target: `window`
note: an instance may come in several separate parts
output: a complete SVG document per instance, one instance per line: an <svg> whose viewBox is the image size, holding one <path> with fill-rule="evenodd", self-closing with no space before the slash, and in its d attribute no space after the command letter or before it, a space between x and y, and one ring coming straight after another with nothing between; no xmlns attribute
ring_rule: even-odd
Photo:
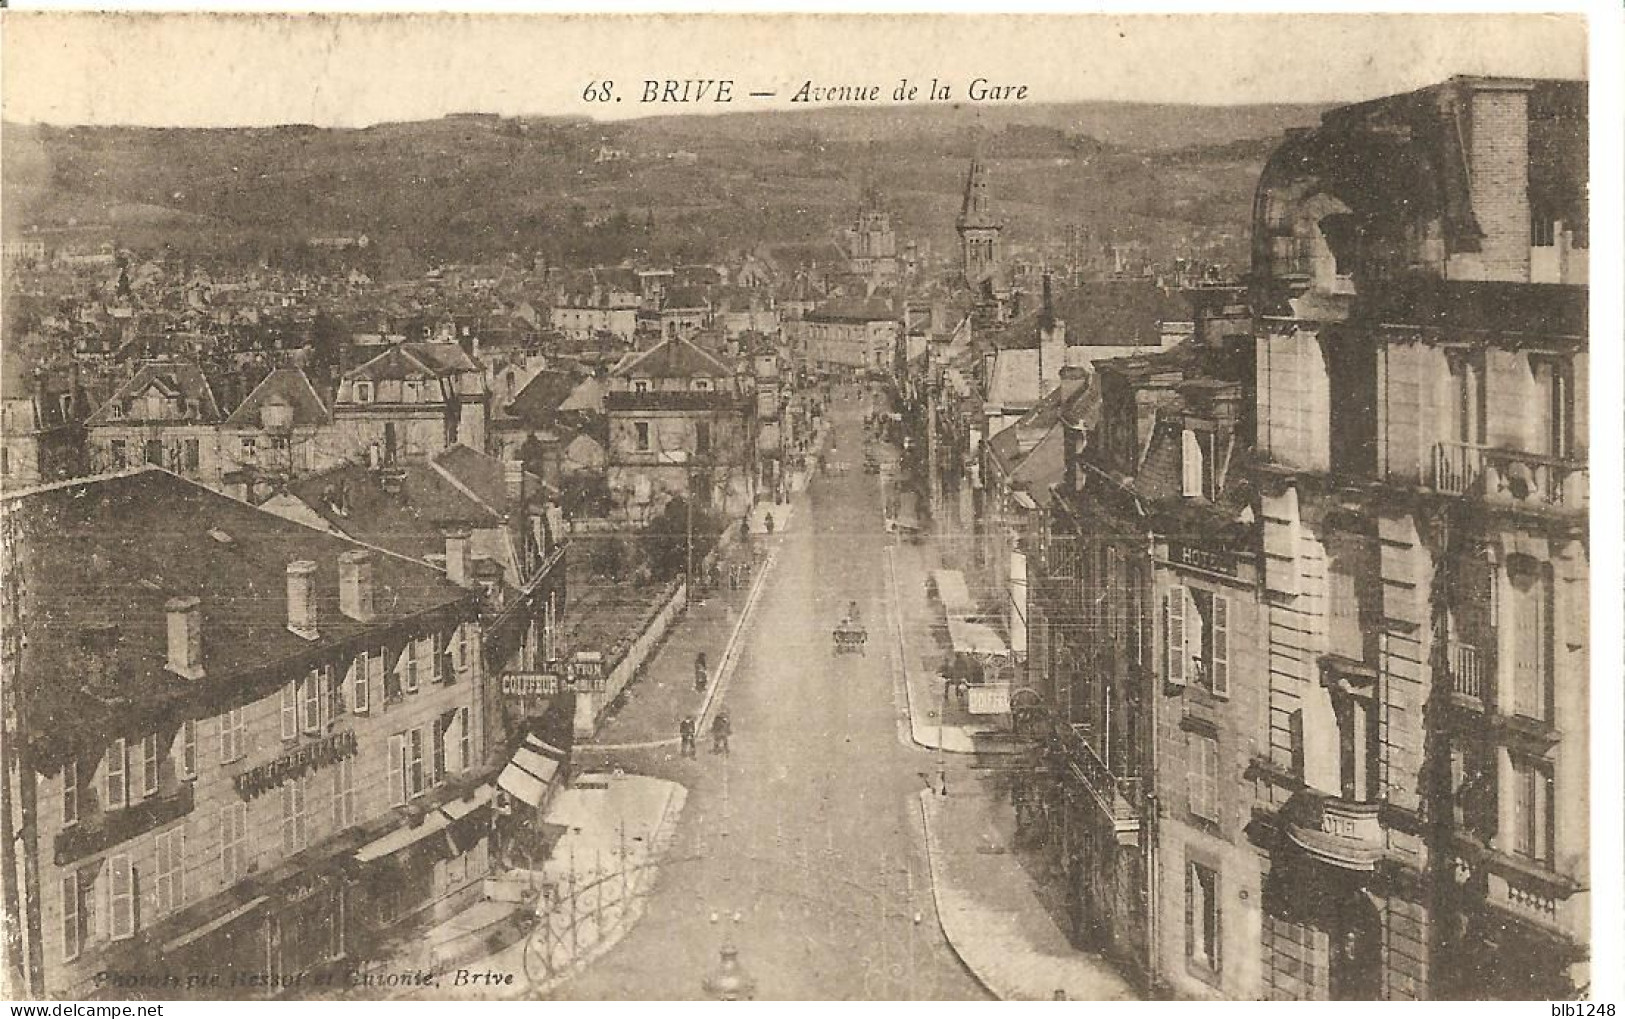
<svg viewBox="0 0 1625 1019"><path fill-rule="evenodd" d="M651 447L650 442L650 423L645 421L639 421L634 424L636 435L636 449L639 451L649 451Z"/></svg>
<svg viewBox="0 0 1625 1019"><path fill-rule="evenodd" d="M307 734L320 733L322 725L322 695L319 675L316 670L310 670L302 681L301 698L301 721L300 728Z"/></svg>
<svg viewBox="0 0 1625 1019"><path fill-rule="evenodd" d="M424 757L425 749L422 727L408 730L406 746L406 767L405 782L409 797L415 797L422 794L427 788Z"/></svg>
<svg viewBox="0 0 1625 1019"><path fill-rule="evenodd" d="M178 737L178 747L179 769L181 777L186 778L196 777L197 769L197 758L196 721L187 719L181 726Z"/></svg>
<svg viewBox="0 0 1625 1019"><path fill-rule="evenodd" d="M472 733L470 721L470 708L462 707L457 710L456 730L457 734L458 761L457 770L462 771L467 769L473 765L472 738Z"/></svg>
<svg viewBox="0 0 1625 1019"><path fill-rule="evenodd" d="M237 802L222 808L220 812L221 852L221 868L223 884L228 887L234 884L244 876L248 860L247 851L247 803Z"/></svg>
<svg viewBox="0 0 1625 1019"><path fill-rule="evenodd" d="M1514 826L1513 849L1517 855L1548 867L1554 863L1554 783L1552 767L1548 762L1516 754L1512 759L1514 785L1513 822Z"/></svg>
<svg viewBox="0 0 1625 1019"><path fill-rule="evenodd" d="M128 456L126 439L111 439L109 445L109 451L113 469L122 469L128 466Z"/></svg>
<svg viewBox="0 0 1625 1019"><path fill-rule="evenodd" d="M403 649L402 660L402 673L404 690L409 693L415 693L420 689L419 658L419 640L409 640Z"/></svg>
<svg viewBox="0 0 1625 1019"><path fill-rule="evenodd" d="M700 454L708 454L711 450L711 428L709 422L701 421L696 423L696 452Z"/></svg>
<svg viewBox="0 0 1625 1019"><path fill-rule="evenodd" d="M357 403L371 403L374 399L374 386L373 382L359 381L355 385L355 398Z"/></svg>
<svg viewBox="0 0 1625 1019"><path fill-rule="evenodd" d="M246 436L241 439L240 448L240 459L245 462L253 462L256 458L256 441L254 437L250 436Z"/></svg>
<svg viewBox="0 0 1625 1019"><path fill-rule="evenodd" d="M640 379L633 381L633 392L640 394L649 392L650 385L648 380Z"/></svg>
<svg viewBox="0 0 1625 1019"><path fill-rule="evenodd" d="M1190 731L1187 736L1189 795L1189 809L1192 814L1205 820L1217 823L1220 819L1219 810L1219 747L1217 739L1210 735Z"/></svg>
<svg viewBox="0 0 1625 1019"><path fill-rule="evenodd" d="M197 471L200 467L200 448L199 439L189 438L183 441L184 455L183 459L185 468L191 471Z"/></svg>
<svg viewBox="0 0 1625 1019"><path fill-rule="evenodd" d="M464 623L457 628L454 656L455 667L458 672L468 672L471 663L470 652L470 637L469 630L470 624Z"/></svg>
<svg viewBox="0 0 1625 1019"><path fill-rule="evenodd" d="M163 444L161 440L149 439L144 443L144 460L148 465L163 466Z"/></svg>
<svg viewBox="0 0 1625 1019"><path fill-rule="evenodd" d="M223 765L243 758L247 751L247 740L246 719L242 708L230 709L220 718L220 758Z"/></svg>
<svg viewBox="0 0 1625 1019"><path fill-rule="evenodd" d="M1170 587L1164 598L1165 674L1168 683L1175 685L1198 683L1216 696L1227 697L1230 640L1229 600L1227 596L1200 589L1190 589L1177 585Z"/></svg>
<svg viewBox="0 0 1625 1019"><path fill-rule="evenodd" d="M296 739L298 735L299 690L297 682L291 682L282 686L280 708L280 735L282 740L289 741Z"/></svg>
<svg viewBox="0 0 1625 1019"><path fill-rule="evenodd" d="M1377 715L1373 701L1365 696L1336 695L1332 702L1338 728L1341 796L1355 802L1374 802L1380 795L1380 773L1381 749Z"/></svg>
<svg viewBox="0 0 1625 1019"><path fill-rule="evenodd" d="M156 837L155 885L157 913L162 915L180 908L185 904L184 869L184 827L179 827Z"/></svg>
<svg viewBox="0 0 1625 1019"><path fill-rule="evenodd" d="M366 659L368 699L370 708L370 693L374 686L381 688L385 685L387 649L380 647L375 651L369 652Z"/></svg>
<svg viewBox="0 0 1625 1019"><path fill-rule="evenodd" d="M116 740L106 753L104 767L106 790L106 805L108 809L122 808L128 804L127 750L125 740L121 738Z"/></svg>
<svg viewBox="0 0 1625 1019"><path fill-rule="evenodd" d="M71 871L63 875L61 882L62 920L62 942L64 959L70 961L77 958L83 951L87 938L85 909L86 903L82 883L77 871Z"/></svg>
<svg viewBox="0 0 1625 1019"><path fill-rule="evenodd" d="M712 384L710 379L706 378L697 378L693 380L692 386L695 391L706 392L712 390Z"/></svg>
<svg viewBox="0 0 1625 1019"><path fill-rule="evenodd" d="M1550 566L1518 554L1508 559L1508 575L1512 586L1513 710L1517 716L1542 721L1552 721L1554 688L1553 633L1553 581Z"/></svg>
<svg viewBox="0 0 1625 1019"><path fill-rule="evenodd" d="M122 420L125 416L125 409L121 403L116 400L110 402L107 406L107 415L110 420ZM116 440L115 441L122 442L122 440Z"/></svg>
<svg viewBox="0 0 1625 1019"><path fill-rule="evenodd" d="M447 772L447 730L452 719L448 717L436 721L432 726L432 784L439 785L444 782Z"/></svg>
<svg viewBox="0 0 1625 1019"><path fill-rule="evenodd" d="M351 702L353 713L360 715L367 715L370 709L370 675L372 652L364 650L350 665L349 675L351 684Z"/></svg>
<svg viewBox="0 0 1625 1019"><path fill-rule="evenodd" d="M70 759L64 766L62 783L62 823L64 827L77 823L80 816L80 786L78 762Z"/></svg>
<svg viewBox="0 0 1625 1019"><path fill-rule="evenodd" d="M356 823L355 757L350 757L338 762L330 769L332 776L332 809L333 827L335 831L341 831Z"/></svg>
<svg viewBox="0 0 1625 1019"><path fill-rule="evenodd" d="M1186 876L1186 934L1187 956L1192 963L1216 974L1220 969L1220 909L1218 893L1218 875L1215 870L1195 862L1188 862Z"/></svg>
<svg viewBox="0 0 1625 1019"><path fill-rule="evenodd" d="M135 927L134 897L134 879L130 858L125 853L108 857L109 879L108 905L109 909L109 937L115 941L128 939L133 936Z"/></svg>
<svg viewBox="0 0 1625 1019"><path fill-rule="evenodd" d="M391 790L391 805L400 806L406 802L407 796L405 757L405 733L389 736L389 765L385 772L390 781Z"/></svg>
<svg viewBox="0 0 1625 1019"><path fill-rule="evenodd" d="M308 846L309 834L307 804L309 775L285 782L282 786L282 846L284 854L293 855Z"/></svg>
<svg viewBox="0 0 1625 1019"><path fill-rule="evenodd" d="M153 796L158 792L160 776L160 760L157 734L150 734L143 738L141 746L142 768L142 796Z"/></svg>

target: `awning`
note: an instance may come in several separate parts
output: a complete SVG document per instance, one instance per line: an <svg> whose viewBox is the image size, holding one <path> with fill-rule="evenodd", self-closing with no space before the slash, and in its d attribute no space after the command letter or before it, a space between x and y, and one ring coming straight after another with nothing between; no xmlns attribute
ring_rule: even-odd
<svg viewBox="0 0 1625 1019"><path fill-rule="evenodd" d="M179 950L222 928L268 901L269 896L259 895L204 924L163 944L162 952L166 954Z"/></svg>
<svg viewBox="0 0 1625 1019"><path fill-rule="evenodd" d="M452 818L439 809L427 815L417 826L403 826L394 830L356 851L353 858L360 863L366 863L392 855L421 841L431 835L443 831L450 825Z"/></svg>
<svg viewBox="0 0 1625 1019"><path fill-rule="evenodd" d="M539 807L549 786L558 774L566 751L551 745L532 733L516 751L512 759L499 776L497 784L499 788L532 807Z"/></svg>
<svg viewBox="0 0 1625 1019"><path fill-rule="evenodd" d="M452 820L459 820L481 807L490 803L493 796L493 788L489 785L481 785L475 789L468 798L452 800L442 805L441 810Z"/></svg>
<svg viewBox="0 0 1625 1019"><path fill-rule="evenodd" d="M970 614L975 608L963 575L959 570L938 569L931 574L937 595L943 606L946 613L950 616Z"/></svg>
<svg viewBox="0 0 1625 1019"><path fill-rule="evenodd" d="M1008 653L1005 643L993 629L985 624L976 623L950 616L948 622L950 637L955 651L963 653L990 656L1002 656Z"/></svg>

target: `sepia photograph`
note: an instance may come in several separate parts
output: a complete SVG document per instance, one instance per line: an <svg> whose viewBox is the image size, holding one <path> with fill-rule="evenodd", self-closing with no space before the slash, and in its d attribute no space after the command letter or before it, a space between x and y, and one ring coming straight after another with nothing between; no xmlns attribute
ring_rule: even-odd
<svg viewBox="0 0 1625 1019"><path fill-rule="evenodd" d="M1592 30L1586 12L1093 14L128 12L0 11L0 857L5 999L60 1002L701 1001L1543 1001L1585 1004L1617 989L1620 789L1598 783L1593 753L1620 755L1617 697L1592 707ZM1601 484L1605 539L1618 545L1617 461ZM1618 350L1597 386L1618 435ZM1618 637L1608 639L1597 675L1618 686Z"/></svg>

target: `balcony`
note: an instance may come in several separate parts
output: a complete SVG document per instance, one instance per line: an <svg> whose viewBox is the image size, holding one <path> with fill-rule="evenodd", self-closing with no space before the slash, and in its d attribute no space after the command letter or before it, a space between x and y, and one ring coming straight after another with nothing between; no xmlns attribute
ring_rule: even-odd
<svg viewBox="0 0 1625 1019"><path fill-rule="evenodd" d="M1489 503L1532 510L1583 513L1588 505L1588 467L1583 463L1547 455L1455 442L1435 444L1430 471L1430 481L1433 488L1442 493L1483 498Z"/></svg>
<svg viewBox="0 0 1625 1019"><path fill-rule="evenodd" d="M1380 816L1380 804L1372 802L1356 802L1305 790L1294 795L1286 806L1287 834L1291 841L1322 862L1345 870L1372 871L1386 849L1386 839Z"/></svg>
<svg viewBox="0 0 1625 1019"><path fill-rule="evenodd" d="M1487 658L1477 647L1457 641L1449 641L1447 648L1447 667L1452 695L1460 699L1467 699L1479 707L1489 704L1488 694L1492 672L1488 667Z"/></svg>
<svg viewBox="0 0 1625 1019"><path fill-rule="evenodd" d="M1114 773L1076 727L1058 727L1067 772L1085 788L1103 815L1110 820L1119 840L1131 844L1135 842L1142 825L1141 817L1144 802L1142 781L1139 777L1119 776Z"/></svg>

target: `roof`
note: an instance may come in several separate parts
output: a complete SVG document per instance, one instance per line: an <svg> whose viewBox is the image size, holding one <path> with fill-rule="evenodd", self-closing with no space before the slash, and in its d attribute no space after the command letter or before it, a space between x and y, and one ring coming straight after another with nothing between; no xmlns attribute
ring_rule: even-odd
<svg viewBox="0 0 1625 1019"><path fill-rule="evenodd" d="M686 339L672 338L664 341L640 355L631 355L613 370L612 374L621 377L679 378L730 376L734 372L718 358Z"/></svg>
<svg viewBox="0 0 1625 1019"><path fill-rule="evenodd" d="M271 371L226 420L225 427L259 427L262 421L261 412L264 405L280 403L291 408L293 426L320 426L330 421L329 411L303 370L298 368L279 368Z"/></svg>
<svg viewBox="0 0 1625 1019"><path fill-rule="evenodd" d="M29 640L18 687L27 699L30 751L38 765L50 770L73 754L96 753L112 738L175 730L183 719L207 717L263 697L285 680L285 671L377 638L377 630L425 613L473 611L471 596L431 567L384 553L373 555L377 619L367 624L339 612L338 556L360 545L275 516L154 467L57 485L7 497L3 503L17 533L16 561L28 577L21 607ZM176 597L200 598L204 679L187 680L166 671L166 603ZM308 641L287 630L286 567L293 561L314 562L316 640ZM97 685L84 677L107 677Z"/></svg>
<svg viewBox="0 0 1625 1019"><path fill-rule="evenodd" d="M445 553L445 529L456 526L483 529L499 528L512 507L507 493L503 462L463 446L452 446L431 459L376 471L360 464L347 464L299 479L288 486L288 493L319 515L328 526L351 537L417 559ZM529 491L544 493L544 482L533 474L528 476Z"/></svg>
<svg viewBox="0 0 1625 1019"><path fill-rule="evenodd" d="M852 322L893 321L899 318L898 312L889 301L871 298L857 299L832 300L819 305L804 316L805 320L816 322Z"/></svg>
<svg viewBox="0 0 1625 1019"><path fill-rule="evenodd" d="M1021 408L1032 408L1040 399L1039 357L1041 352L1036 348L1003 348L996 351L989 375L986 402L998 407Z"/></svg>
<svg viewBox="0 0 1625 1019"><path fill-rule="evenodd" d="M538 373L518 391L505 407L506 413L527 422L546 423L563 410L563 405L576 390L582 379L576 373L546 369Z"/></svg>
<svg viewBox="0 0 1625 1019"><path fill-rule="evenodd" d="M480 367L456 343L401 343L386 350L345 374L345 378L377 381L388 380L436 378L456 373L480 371Z"/></svg>
<svg viewBox="0 0 1625 1019"><path fill-rule="evenodd" d="M1087 346L1157 346L1160 342L1162 323L1191 321L1194 314L1190 296L1178 290L1160 287L1148 280L1088 282L1052 292L1054 316L1065 322L1068 345ZM1037 329L1044 313L1040 304L1006 328L1010 334L1030 334L1036 343Z"/></svg>
<svg viewBox="0 0 1625 1019"><path fill-rule="evenodd" d="M89 417L87 424L125 424L142 421L135 398L154 388L167 397L178 397L185 401L186 407L183 419L164 419L170 423L219 424L222 416L207 378L199 366L187 361L167 360L150 362L139 368L133 377L117 389L109 399ZM116 419L109 417L108 410L115 402L124 409L123 417Z"/></svg>

